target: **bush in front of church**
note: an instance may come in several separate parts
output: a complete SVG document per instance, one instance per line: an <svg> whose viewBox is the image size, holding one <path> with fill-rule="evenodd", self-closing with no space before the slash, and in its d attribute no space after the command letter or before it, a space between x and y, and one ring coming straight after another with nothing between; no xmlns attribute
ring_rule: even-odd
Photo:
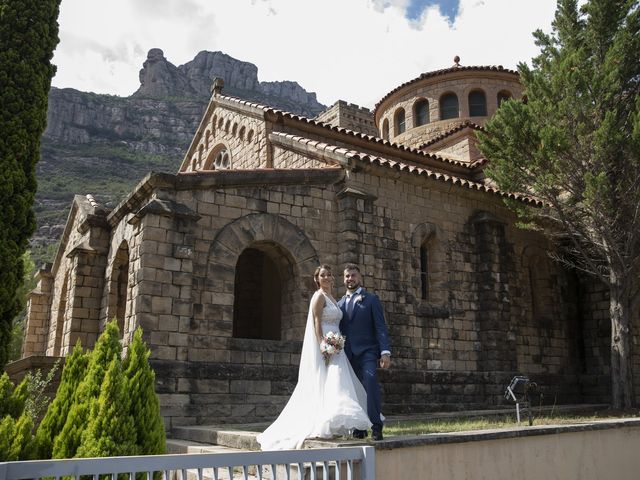
<svg viewBox="0 0 640 480"><path fill-rule="evenodd" d="M66 361L57 393L38 428L35 439L37 458L61 458L161 454L165 452L165 433L158 400L154 387L155 375L149 364L150 351L142 339L142 330L138 328L123 360L117 321L111 321L99 338L93 351L84 352L78 343Z"/></svg>

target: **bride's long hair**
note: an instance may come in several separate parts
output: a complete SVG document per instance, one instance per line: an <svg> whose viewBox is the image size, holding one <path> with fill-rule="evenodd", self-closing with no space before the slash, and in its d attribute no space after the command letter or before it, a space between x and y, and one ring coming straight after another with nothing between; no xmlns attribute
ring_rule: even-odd
<svg viewBox="0 0 640 480"><path fill-rule="evenodd" d="M321 270L324 269L328 271L328 272L332 274L332 267L326 264L321 264L321 265L317 267L314 273L313 278L315 284L317 288L320 288L319 275Z"/></svg>

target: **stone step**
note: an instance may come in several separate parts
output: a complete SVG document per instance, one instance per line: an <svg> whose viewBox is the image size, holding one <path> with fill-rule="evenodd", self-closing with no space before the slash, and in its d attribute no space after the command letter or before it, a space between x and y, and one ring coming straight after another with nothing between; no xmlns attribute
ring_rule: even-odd
<svg viewBox="0 0 640 480"><path fill-rule="evenodd" d="M203 453L224 453L241 452L242 450L226 446L206 444L188 440L177 439L171 438L167 438L166 443L166 453L169 454Z"/></svg>
<svg viewBox="0 0 640 480"><path fill-rule="evenodd" d="M254 451L261 450L256 440L256 436L262 431L262 426L254 431L245 429L251 427L251 425L243 426L243 429L234 428L233 426L223 425L200 425L196 426L184 426L174 427L171 432L171 438L177 440L181 440L203 444L223 446L246 451Z"/></svg>

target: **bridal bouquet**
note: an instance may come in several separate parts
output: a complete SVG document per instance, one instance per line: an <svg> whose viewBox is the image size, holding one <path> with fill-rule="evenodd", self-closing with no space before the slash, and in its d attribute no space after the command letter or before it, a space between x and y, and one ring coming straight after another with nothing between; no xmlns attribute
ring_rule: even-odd
<svg viewBox="0 0 640 480"><path fill-rule="evenodd" d="M343 350L346 338L339 333L335 332L329 332L324 336L320 345L320 349L325 361L325 365L329 365L331 356L339 353Z"/></svg>

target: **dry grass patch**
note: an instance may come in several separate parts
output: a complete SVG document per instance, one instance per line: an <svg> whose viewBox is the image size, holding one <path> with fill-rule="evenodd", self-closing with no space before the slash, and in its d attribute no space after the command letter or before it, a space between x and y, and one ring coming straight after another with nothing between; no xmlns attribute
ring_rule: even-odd
<svg viewBox="0 0 640 480"><path fill-rule="evenodd" d="M406 421L385 421L385 433L386 437L393 436L420 435L438 433L448 433L481 430L512 428L518 427L515 414L511 415L495 415L470 418L443 418ZM615 412L607 410L586 414L548 414L534 415L533 425L560 425L588 423L598 420L640 417L640 413L636 410L628 412ZM521 421L520 426L528 426L528 418L525 412L521 412Z"/></svg>

